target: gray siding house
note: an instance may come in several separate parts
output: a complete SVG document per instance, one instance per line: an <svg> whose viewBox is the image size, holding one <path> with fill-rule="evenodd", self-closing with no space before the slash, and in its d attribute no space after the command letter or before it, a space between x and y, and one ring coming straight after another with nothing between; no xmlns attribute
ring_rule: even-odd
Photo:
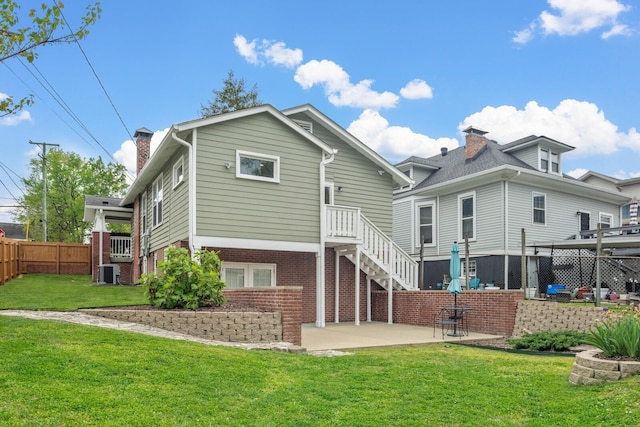
<svg viewBox="0 0 640 427"><path fill-rule="evenodd" d="M502 145L485 137L486 132L472 127L466 129L465 146L428 158L410 157L395 166L415 180L415 184L396 191L393 204L393 237L401 248L418 260L422 252L425 263L423 287L435 289L449 269L450 252L453 242L463 243L468 238L468 254L464 244L460 244L464 280L479 277L482 283L493 284L503 289L520 288L522 284L521 269L522 242L521 231L525 229L528 283L537 283L539 249L535 248L533 242L548 242L569 239L580 239L580 231L596 229L598 223L608 227L619 227L621 207L630 202L630 196L617 190L580 181L562 174L562 155L574 148L544 136L531 136ZM467 274L465 260L467 256L470 261Z"/></svg>
<svg viewBox="0 0 640 427"><path fill-rule="evenodd" d="M219 251L223 264L223 278L229 287L303 286L303 322L313 322L322 328L327 318L358 322L364 318L364 300L372 282L386 290L416 288L417 264L391 239L393 189L411 184L408 177L311 105L307 105L280 111L269 105L256 107L173 125L153 154L149 157L150 131L142 128L136 132L139 170L136 178L120 205L132 209L133 225L132 275L134 283L143 272L153 271L169 245L183 246L191 250L208 249Z"/></svg>

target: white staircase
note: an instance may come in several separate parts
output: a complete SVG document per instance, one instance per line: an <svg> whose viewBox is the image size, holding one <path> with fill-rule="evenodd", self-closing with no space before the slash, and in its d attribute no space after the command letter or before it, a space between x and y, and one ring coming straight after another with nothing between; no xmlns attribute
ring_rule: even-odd
<svg viewBox="0 0 640 427"><path fill-rule="evenodd" d="M338 244L335 248L338 253L346 257L355 264L358 257L356 252L360 251L359 262L359 267L368 277L376 282L386 290L391 286L398 290L418 290L417 277L417 262L363 215L358 208L346 207L332 205L326 207L326 228L327 232L326 241Z"/></svg>

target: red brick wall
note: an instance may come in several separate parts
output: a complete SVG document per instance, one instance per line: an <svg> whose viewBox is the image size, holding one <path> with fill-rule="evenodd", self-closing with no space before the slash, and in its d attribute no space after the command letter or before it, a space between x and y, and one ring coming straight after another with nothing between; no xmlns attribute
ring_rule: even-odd
<svg viewBox="0 0 640 427"><path fill-rule="evenodd" d="M232 302L245 304L257 308L280 312L282 317L283 341L290 342L296 345L301 345L302 341L301 333L302 317L303 308L302 301L303 288L298 286L278 286L270 288L257 288L225 289L224 293L228 301Z"/></svg>
<svg viewBox="0 0 640 427"><path fill-rule="evenodd" d="M510 290L506 291L467 291L457 296L457 304L472 307L468 320L469 330L473 332L506 336L512 336L518 302L523 299L523 292L519 290ZM434 317L440 307L453 305L454 297L448 291L395 291L393 295L393 322L396 323L423 326L433 326ZM387 321L387 300L388 296L386 291L377 291L373 293L372 308L372 321Z"/></svg>
<svg viewBox="0 0 640 427"><path fill-rule="evenodd" d="M355 319L355 280L356 268L354 264L345 257L340 257L339 276L339 322L353 322ZM334 249L330 248L325 251L325 319L327 323L335 322L335 295L336 291L335 274L335 254ZM366 321L366 275L360 270L360 285L359 289L360 299L359 307L360 311L359 321ZM374 282L372 282L372 290L383 289ZM314 288L313 300L315 305L315 290Z"/></svg>
<svg viewBox="0 0 640 427"><path fill-rule="evenodd" d="M315 253L296 252L224 248L214 248L214 250L219 251L219 255L223 262L262 263L276 264L276 286L297 286L302 287L302 323L313 323L316 319L315 289L316 271L316 257Z"/></svg>

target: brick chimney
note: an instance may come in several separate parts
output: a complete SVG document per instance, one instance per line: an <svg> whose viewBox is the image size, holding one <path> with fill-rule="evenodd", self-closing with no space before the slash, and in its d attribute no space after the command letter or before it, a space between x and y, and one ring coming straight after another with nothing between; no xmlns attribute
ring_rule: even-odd
<svg viewBox="0 0 640 427"><path fill-rule="evenodd" d="M134 134L135 142L137 149L137 162L136 173L137 175L144 166L150 155L150 148L151 138L154 133L146 128L141 128L136 130Z"/></svg>
<svg viewBox="0 0 640 427"><path fill-rule="evenodd" d="M487 144L487 140L485 136L483 136L489 132L487 132L471 126L462 131L466 133L465 142L465 159L472 159L478 154L485 148Z"/></svg>

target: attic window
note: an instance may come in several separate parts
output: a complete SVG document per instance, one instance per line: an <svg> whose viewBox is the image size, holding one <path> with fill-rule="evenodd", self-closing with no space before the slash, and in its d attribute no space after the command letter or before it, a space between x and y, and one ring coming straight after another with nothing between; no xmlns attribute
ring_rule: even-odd
<svg viewBox="0 0 640 427"><path fill-rule="evenodd" d="M312 122L307 121L299 120L294 119L293 121L304 129L310 133L313 133L313 126Z"/></svg>

